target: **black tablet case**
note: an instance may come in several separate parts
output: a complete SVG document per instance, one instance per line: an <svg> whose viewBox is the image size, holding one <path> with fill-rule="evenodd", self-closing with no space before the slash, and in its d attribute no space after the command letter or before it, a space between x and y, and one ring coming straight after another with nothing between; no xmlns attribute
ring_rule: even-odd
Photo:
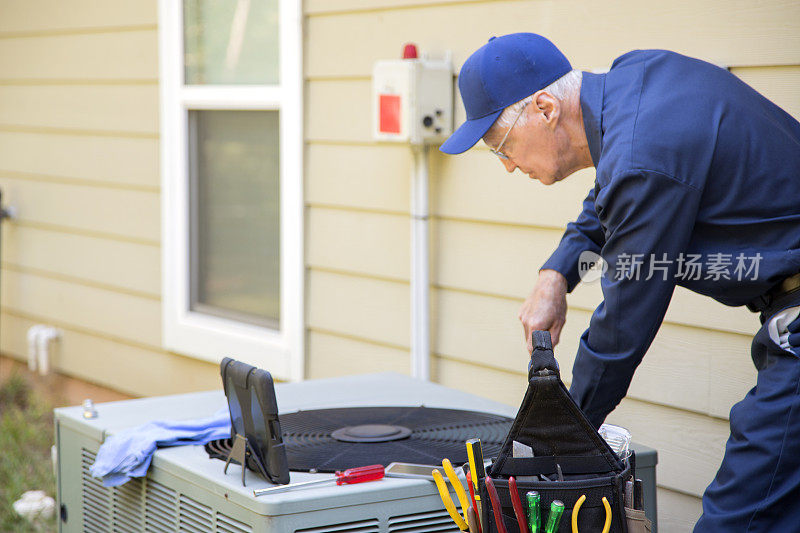
<svg viewBox="0 0 800 533"><path fill-rule="evenodd" d="M269 372L227 357L222 360L220 367L224 389L230 412L233 437L238 434L247 439L248 446L247 463L252 470L259 472L271 482L279 484L288 484L290 477L286 453L282 439L282 433L278 417L278 409L272 377Z"/></svg>

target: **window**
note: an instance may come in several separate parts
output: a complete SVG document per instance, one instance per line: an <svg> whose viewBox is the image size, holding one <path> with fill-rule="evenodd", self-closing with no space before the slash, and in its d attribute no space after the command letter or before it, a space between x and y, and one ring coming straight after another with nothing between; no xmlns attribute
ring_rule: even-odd
<svg viewBox="0 0 800 533"><path fill-rule="evenodd" d="M303 373L303 278L301 8L297 0L159 0L159 19L161 106L162 222L162 279L163 345L170 350L216 363L227 355L269 370L276 378L301 380Z"/></svg>

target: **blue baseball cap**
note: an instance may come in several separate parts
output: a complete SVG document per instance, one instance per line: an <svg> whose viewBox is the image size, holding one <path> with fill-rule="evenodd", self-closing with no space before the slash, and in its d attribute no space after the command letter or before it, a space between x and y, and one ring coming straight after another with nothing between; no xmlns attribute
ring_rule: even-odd
<svg viewBox="0 0 800 533"><path fill-rule="evenodd" d="M493 37L466 60L459 73L458 86L466 110L467 120L440 146L440 151L450 154L459 154L474 146L485 134L505 108L549 85L572 70L569 61L553 43L541 35L530 33L517 33L498 37Z"/></svg>

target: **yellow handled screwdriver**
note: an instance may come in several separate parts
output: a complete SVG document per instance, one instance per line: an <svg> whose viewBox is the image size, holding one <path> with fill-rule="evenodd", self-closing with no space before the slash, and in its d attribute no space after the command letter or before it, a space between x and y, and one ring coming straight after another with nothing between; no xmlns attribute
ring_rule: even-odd
<svg viewBox="0 0 800 533"><path fill-rule="evenodd" d="M466 445L470 469L470 481L474 489L477 509L476 514L481 517L482 510L482 506L479 489L479 480L485 477L481 440L477 438L466 440Z"/></svg>

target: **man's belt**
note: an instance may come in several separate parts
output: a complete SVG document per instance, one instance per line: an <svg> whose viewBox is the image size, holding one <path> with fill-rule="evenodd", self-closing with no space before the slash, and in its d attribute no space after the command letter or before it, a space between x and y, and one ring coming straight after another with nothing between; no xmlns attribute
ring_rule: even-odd
<svg viewBox="0 0 800 533"><path fill-rule="evenodd" d="M765 294L754 299L746 305L749 310L753 312L760 312L767 308L777 299L794 292L800 290L800 272L785 279L771 289Z"/></svg>

